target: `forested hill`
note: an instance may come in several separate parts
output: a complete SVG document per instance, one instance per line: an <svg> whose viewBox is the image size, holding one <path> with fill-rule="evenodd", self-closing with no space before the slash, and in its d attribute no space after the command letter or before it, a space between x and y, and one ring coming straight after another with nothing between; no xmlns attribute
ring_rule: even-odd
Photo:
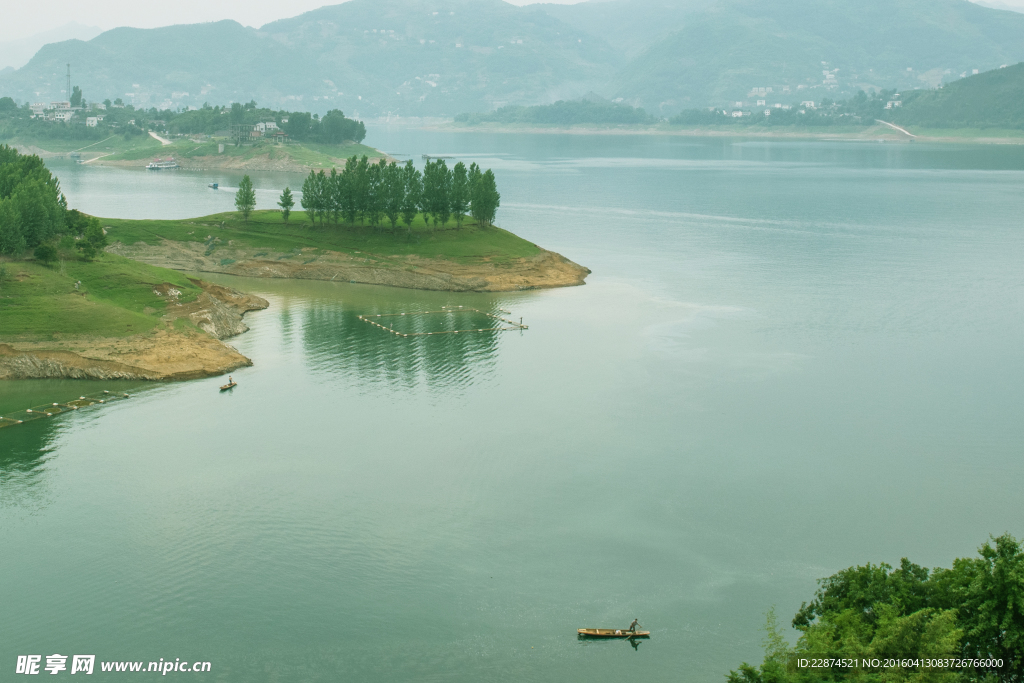
<svg viewBox="0 0 1024 683"><path fill-rule="evenodd" d="M619 70L610 89L614 94L657 114L670 114L686 108L725 104L730 100L744 100L753 87L771 87L775 95L803 93L806 100L839 99L873 88L932 88L978 70L985 71L1024 60L1024 14L981 7L965 0L779 0L765 3L758 0L721 0L686 17L681 27L653 43Z"/></svg>
<svg viewBox="0 0 1024 683"><path fill-rule="evenodd" d="M939 89L907 93L906 103L893 113L891 120L897 123L932 128L991 128L1024 129L1024 62L1014 65L980 74L949 84Z"/></svg>
<svg viewBox="0 0 1024 683"><path fill-rule="evenodd" d="M461 114L455 117L455 122L473 125L484 123L523 125L549 125L568 126L582 124L619 125L656 123L657 119L649 115L641 108L635 108L628 105L592 98L568 101L559 101L552 104L527 107L510 105L488 113Z"/></svg>
<svg viewBox="0 0 1024 683"><path fill-rule="evenodd" d="M770 94L769 99L837 100L854 96L859 90L931 88L966 75L1024 61L1024 14L991 9L963 0L596 0L569 6L539 5L515 6L499 0L352 0L252 29L231 21L150 29L114 28L87 42L74 40L47 45L21 70L0 74L0 94L24 101L61 101L66 63L72 63L72 78L92 100L120 97L142 108L169 109L254 100L273 108L324 113L336 108L360 119L379 115L444 116L573 100L591 91L665 118L685 109L729 105L755 94Z"/></svg>
<svg viewBox="0 0 1024 683"><path fill-rule="evenodd" d="M500 0L352 0L252 29L231 21L145 30L122 28L109 31L88 42L70 41L45 46L22 70L0 77L0 93L24 100L59 100L67 62L71 62L74 81L93 99L120 97L137 106L165 108L255 100L270 107L324 112L336 108L358 118L389 113L401 115L453 115L463 111L487 110L510 103L535 103L586 92L606 82L621 60L609 46L535 8L510 5Z"/></svg>

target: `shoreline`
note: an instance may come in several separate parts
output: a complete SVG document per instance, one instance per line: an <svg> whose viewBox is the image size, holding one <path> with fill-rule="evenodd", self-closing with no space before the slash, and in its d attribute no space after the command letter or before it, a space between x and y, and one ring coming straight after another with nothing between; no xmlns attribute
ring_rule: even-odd
<svg viewBox="0 0 1024 683"><path fill-rule="evenodd" d="M541 249L537 256L515 259L510 265L498 265L493 263L461 264L444 259L415 256L385 256L367 253L366 258L342 252L308 247L299 252L286 252L250 247L221 247L213 257L204 242L182 242L164 239L157 246L141 242L129 245L118 242L106 248L108 252L151 265L187 272L207 272L248 277L321 280L435 291L470 292L507 292L583 285L591 271L554 252ZM313 258L303 261L285 260L309 255Z"/></svg>
<svg viewBox="0 0 1024 683"><path fill-rule="evenodd" d="M268 308L269 303L264 299L215 284L189 278L204 291L196 301L176 305L173 311L163 317L164 326L149 333L125 337L70 335L48 341L8 339L0 340L0 380L33 379L64 379L172 381L203 378L225 374L238 368L253 365L251 360L221 340L243 333L249 329L242 320L246 312ZM199 329L181 329L174 322L185 318Z"/></svg>
<svg viewBox="0 0 1024 683"><path fill-rule="evenodd" d="M109 159L125 152L84 151L89 147L82 148L80 161L81 165L102 166L136 169L145 169L148 163L156 158L172 157L180 163L177 169L166 170L214 171L221 170L295 173L306 175L311 171L328 170L333 167L344 167L346 159L298 145L266 148L264 153L247 156L239 154L223 154L196 156L181 156L177 149L164 147L152 148L151 153L136 159ZM67 159L72 151L53 151L42 148L35 142L15 141L8 143L20 153L36 155L43 159ZM288 153L289 149L301 150L320 157L320 161L307 163L297 160ZM367 148L373 150L373 154L366 153L371 162L383 158L389 161L398 161L376 148ZM275 158L276 152L282 152Z"/></svg>
<svg viewBox="0 0 1024 683"><path fill-rule="evenodd" d="M662 135L686 137L728 137L762 139L817 140L838 140L876 142L923 142L949 144L986 144L1017 145L1024 144L1024 130L1019 137L974 135L962 136L935 133L954 133L955 131L928 131L906 134L887 126L877 125L857 131L815 131L811 129L791 130L742 127L700 128L679 128L658 123L651 126L631 125L614 127L585 124L568 126L528 124L478 124L470 125L450 123L424 125L421 129L440 132L458 132L500 134L622 135Z"/></svg>

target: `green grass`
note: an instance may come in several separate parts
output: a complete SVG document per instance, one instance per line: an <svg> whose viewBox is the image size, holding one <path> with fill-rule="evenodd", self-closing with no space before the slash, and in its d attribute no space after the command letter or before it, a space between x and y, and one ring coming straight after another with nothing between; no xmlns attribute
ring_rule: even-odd
<svg viewBox="0 0 1024 683"><path fill-rule="evenodd" d="M154 286L167 282L180 291L179 302L193 301L201 291L179 272L143 264L111 254L106 254L92 262L65 261L62 274L60 265L45 266L33 261L16 261L3 263L9 277L0 286L0 340L44 340L73 335L123 337L147 332L156 327L168 304L167 297L154 294ZM82 281L79 290L74 289L75 281Z"/></svg>
<svg viewBox="0 0 1024 683"><path fill-rule="evenodd" d="M286 225L277 211L256 211L246 223L237 213L226 213L186 220L149 220L101 219L108 232L108 239L130 245L139 242L156 245L162 240L207 242L207 252L214 255L232 239L234 246L295 253L293 259L301 255L297 250L312 248L341 252L371 260L412 255L428 258L441 258L464 264L484 262L503 264L519 258L535 256L541 251L538 246L500 228L494 227L483 228L468 218L459 230L452 220L443 228L432 230L424 224L422 214L414 221L411 233L402 225L393 233L388 223L380 229L362 225L344 226L310 224L304 212L293 212Z"/></svg>

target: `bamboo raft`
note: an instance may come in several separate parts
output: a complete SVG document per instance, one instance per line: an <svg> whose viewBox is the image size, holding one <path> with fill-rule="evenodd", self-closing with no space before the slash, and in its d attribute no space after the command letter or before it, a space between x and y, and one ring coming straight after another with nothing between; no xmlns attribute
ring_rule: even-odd
<svg viewBox="0 0 1024 683"><path fill-rule="evenodd" d="M579 628L577 634L581 637L612 638L648 638L650 635L650 631L631 631L627 629L612 629L590 628Z"/></svg>
<svg viewBox="0 0 1024 683"><path fill-rule="evenodd" d="M359 320L366 322L394 335L401 337L410 337L479 332L524 330L529 329L527 325L487 312L478 309L460 306L445 306L439 310L423 311L404 313L392 313L369 315L358 315ZM494 327L478 328L470 328L455 330L443 330L431 332L411 332L405 333L393 329L393 325L386 326L377 320L380 319L443 314L451 313L476 313L508 325L507 327L499 325ZM504 313L511 314L506 309L497 309Z"/></svg>

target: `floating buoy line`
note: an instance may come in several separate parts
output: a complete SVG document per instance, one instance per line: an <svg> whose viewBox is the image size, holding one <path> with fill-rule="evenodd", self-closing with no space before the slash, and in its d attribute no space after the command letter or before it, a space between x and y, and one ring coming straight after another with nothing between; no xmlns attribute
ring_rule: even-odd
<svg viewBox="0 0 1024 683"><path fill-rule="evenodd" d="M368 315L358 315L359 320L366 322L394 335L401 337L427 336L478 332L527 330L528 326L522 323L491 313L472 308L461 306L445 306L438 310L422 311L403 313L392 313ZM500 322L496 327L456 329L431 332L401 332L393 329L393 323L387 326L382 322L388 318L395 318L421 316L454 313L477 313ZM496 310L511 316L510 311L500 308Z"/></svg>
<svg viewBox="0 0 1024 683"><path fill-rule="evenodd" d="M104 404L129 398L129 393L114 393L105 390L99 393L78 397L80 398L64 403L53 403L36 406L20 411L10 412L0 416L0 428L8 427L27 422L50 417L63 413L99 404Z"/></svg>

